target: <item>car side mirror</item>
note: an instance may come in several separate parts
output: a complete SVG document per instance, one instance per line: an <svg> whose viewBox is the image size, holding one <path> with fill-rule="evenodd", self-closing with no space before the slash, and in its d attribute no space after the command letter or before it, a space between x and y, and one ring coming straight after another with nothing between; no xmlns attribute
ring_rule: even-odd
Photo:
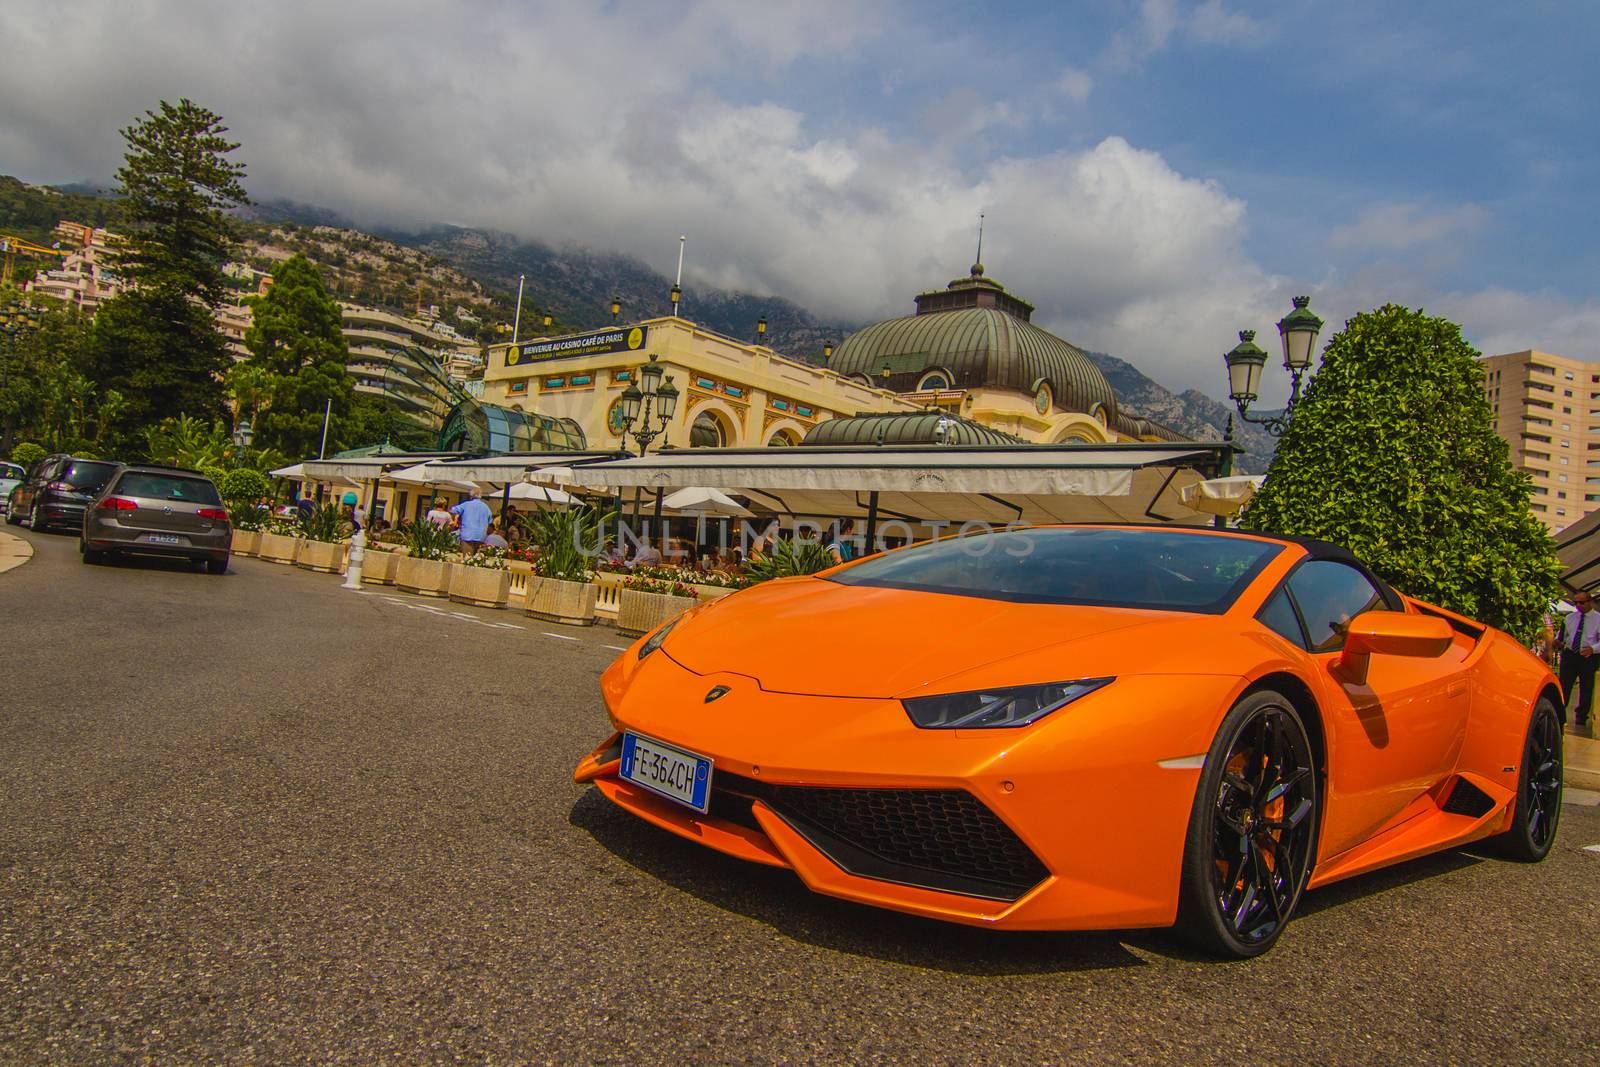
<svg viewBox="0 0 1600 1067"><path fill-rule="evenodd" d="M1339 664L1342 673L1357 685L1366 683L1371 654L1432 658L1442 655L1454 642L1454 630L1446 620L1434 616L1375 610L1359 614L1348 626L1344 648Z"/></svg>

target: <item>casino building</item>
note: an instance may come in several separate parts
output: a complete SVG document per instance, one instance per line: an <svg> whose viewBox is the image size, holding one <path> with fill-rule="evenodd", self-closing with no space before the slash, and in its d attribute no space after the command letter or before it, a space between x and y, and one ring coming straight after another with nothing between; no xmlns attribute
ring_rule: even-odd
<svg viewBox="0 0 1600 1067"><path fill-rule="evenodd" d="M837 443L1099 443L1183 440L1168 428L1121 411L1111 385L1080 349L1031 323L1032 305L1012 294L975 264L967 276L915 298L915 314L875 323L847 337L822 368L710 331L683 318L665 317L583 334L492 346L485 371L482 407L552 419L578 431L578 448L629 449L620 397L644 361L655 359L681 396L669 426L651 447L758 447Z"/></svg>

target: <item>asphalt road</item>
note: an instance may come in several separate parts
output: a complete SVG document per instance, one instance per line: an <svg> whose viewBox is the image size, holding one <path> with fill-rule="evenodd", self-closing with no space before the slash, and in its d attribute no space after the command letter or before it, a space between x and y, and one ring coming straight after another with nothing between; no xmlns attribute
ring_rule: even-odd
<svg viewBox="0 0 1600 1067"><path fill-rule="evenodd" d="M1158 935L1009 935L934 924L809 895L792 875L723 858L636 821L570 780L571 767L606 731L595 680L622 641L608 630L568 631L518 615L339 589L337 579L243 559L223 578L159 564L82 567L70 537L22 533L37 549L33 562L0 577L0 1060L630 1062L900 1061L929 1063L1110 1061L1595 1062L1600 1048L1600 856L1600 806L1568 804L1555 854L1536 867L1454 852L1317 892L1272 954L1244 964L1201 961Z"/></svg>

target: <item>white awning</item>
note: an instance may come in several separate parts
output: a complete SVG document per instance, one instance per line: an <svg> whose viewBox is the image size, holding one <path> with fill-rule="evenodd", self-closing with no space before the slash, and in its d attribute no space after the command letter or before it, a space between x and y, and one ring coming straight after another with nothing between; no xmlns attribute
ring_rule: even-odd
<svg viewBox="0 0 1600 1067"><path fill-rule="evenodd" d="M436 460L430 464L433 471L448 477L474 482L499 484L521 482L529 472L552 466L572 466L582 463L617 459L618 453L613 452L562 452L512 454L468 459Z"/></svg>
<svg viewBox="0 0 1600 1067"><path fill-rule="evenodd" d="M705 487L737 491L763 510L795 516L857 516L867 514L874 492L881 519L1049 523L1093 521L1199 522L1204 516L1182 503L1180 492L1217 466L1226 445L1131 444L1103 446L1034 445L747 449L694 449L573 467L570 483L584 487L659 489Z"/></svg>
<svg viewBox="0 0 1600 1067"><path fill-rule="evenodd" d="M271 477L298 480L303 480L306 476L303 464L297 463L268 472Z"/></svg>
<svg viewBox="0 0 1600 1067"><path fill-rule="evenodd" d="M425 462L386 473L383 477L400 484L444 488L462 492L471 492L478 488L473 482L447 477L440 473L433 463Z"/></svg>

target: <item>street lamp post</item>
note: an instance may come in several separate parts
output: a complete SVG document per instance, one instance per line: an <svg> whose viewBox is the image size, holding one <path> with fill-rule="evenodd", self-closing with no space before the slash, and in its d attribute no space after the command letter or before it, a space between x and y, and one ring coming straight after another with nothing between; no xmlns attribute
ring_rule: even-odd
<svg viewBox="0 0 1600 1067"><path fill-rule="evenodd" d="M233 434L233 443L242 450L248 449L253 441L254 431L249 418L241 418Z"/></svg>
<svg viewBox="0 0 1600 1067"><path fill-rule="evenodd" d="M25 337L39 327L39 309L12 301L0 309L0 330L4 331L7 341L4 361L0 363L0 395L8 391L10 367L14 359L15 345L19 336ZM9 454L16 428L14 416L8 413L0 438L0 454Z"/></svg>
<svg viewBox="0 0 1600 1067"><path fill-rule="evenodd" d="M1230 395L1242 420L1263 427L1276 436L1281 436L1289 425L1295 405L1300 398L1302 383L1309 369L1317 337L1324 321L1309 309L1309 296L1295 296L1293 310L1277 323L1282 344L1284 367L1291 377L1291 390L1287 405L1280 411L1252 415L1248 408L1257 400L1261 376L1268 354L1254 342L1255 330L1244 330L1239 333L1240 343L1223 356L1230 384Z"/></svg>
<svg viewBox="0 0 1600 1067"><path fill-rule="evenodd" d="M657 355L652 354L648 363L639 369L621 395L621 412L624 424L623 439L632 438L638 448L638 456L643 457L655 439L663 435L675 413L679 393L670 376L664 377L664 368L659 364ZM640 493L636 486L633 519L637 525ZM657 520L659 516L660 493L657 497Z"/></svg>

